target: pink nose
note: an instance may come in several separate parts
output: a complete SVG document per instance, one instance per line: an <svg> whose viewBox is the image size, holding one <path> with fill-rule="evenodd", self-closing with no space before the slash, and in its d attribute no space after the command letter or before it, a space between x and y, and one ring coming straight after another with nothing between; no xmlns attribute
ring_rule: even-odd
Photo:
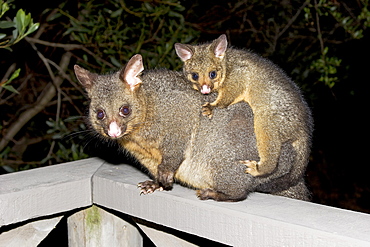
<svg viewBox="0 0 370 247"><path fill-rule="evenodd" d="M209 94L211 92L211 88L207 85L203 85L201 89L201 93L204 94Z"/></svg>
<svg viewBox="0 0 370 247"><path fill-rule="evenodd" d="M115 121L114 121L110 123L108 131L108 135L111 137L116 138L120 136L122 132L121 129Z"/></svg>

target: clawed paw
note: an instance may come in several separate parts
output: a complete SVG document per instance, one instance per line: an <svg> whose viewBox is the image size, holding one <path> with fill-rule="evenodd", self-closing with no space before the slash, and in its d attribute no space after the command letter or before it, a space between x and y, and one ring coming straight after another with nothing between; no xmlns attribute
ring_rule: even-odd
<svg viewBox="0 0 370 247"><path fill-rule="evenodd" d="M211 199L217 201L227 201L231 202L240 200L245 198L240 197L234 198L233 198L222 192L214 191L216 190L208 188L206 189L197 190L196 193L197 197L201 200L206 200Z"/></svg>
<svg viewBox="0 0 370 247"><path fill-rule="evenodd" d="M212 118L212 112L213 108L208 101L207 103L202 106L202 115L205 116L209 116L207 117Z"/></svg>
<svg viewBox="0 0 370 247"><path fill-rule="evenodd" d="M252 176L256 176L260 175L259 171L258 170L258 162L253 160L243 160L245 161L240 161L240 163L244 164L247 168L246 167L245 173L251 174Z"/></svg>
<svg viewBox="0 0 370 247"><path fill-rule="evenodd" d="M166 171L160 170L158 173L158 177L157 182L162 188L162 190L171 190L174 182L174 173L170 171Z"/></svg>
<svg viewBox="0 0 370 247"><path fill-rule="evenodd" d="M217 194L218 193L211 189L204 189L200 190L197 190L196 193L197 197L201 200L215 199L215 198Z"/></svg>
<svg viewBox="0 0 370 247"><path fill-rule="evenodd" d="M163 191L163 187L158 184L158 183L151 180L147 180L147 181L139 183L138 186L140 189L140 195L144 194L144 195L153 193L153 192L157 190L162 191Z"/></svg>

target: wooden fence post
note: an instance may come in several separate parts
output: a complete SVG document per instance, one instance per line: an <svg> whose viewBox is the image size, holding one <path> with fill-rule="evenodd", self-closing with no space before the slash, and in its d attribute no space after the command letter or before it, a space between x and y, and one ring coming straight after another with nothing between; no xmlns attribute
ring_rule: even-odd
<svg viewBox="0 0 370 247"><path fill-rule="evenodd" d="M118 217L94 205L91 207L74 214L68 218L68 237L69 247L76 247L83 246L87 247L114 246L118 247L123 246L143 247L143 239L138 230L132 225Z"/></svg>

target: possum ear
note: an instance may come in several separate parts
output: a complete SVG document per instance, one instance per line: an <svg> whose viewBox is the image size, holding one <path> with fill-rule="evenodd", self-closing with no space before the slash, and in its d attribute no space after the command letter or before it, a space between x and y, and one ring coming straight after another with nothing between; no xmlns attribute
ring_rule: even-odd
<svg viewBox="0 0 370 247"><path fill-rule="evenodd" d="M188 60L192 57L194 53L193 50L190 45L189 45L178 43L175 44L175 49L177 54L183 62L187 61Z"/></svg>
<svg viewBox="0 0 370 247"><path fill-rule="evenodd" d="M89 92L94 82L98 76L97 74L89 72L89 71L84 69L77 65L74 65L74 68L75 74L78 80L85 89Z"/></svg>
<svg viewBox="0 0 370 247"><path fill-rule="evenodd" d="M214 50L214 55L218 58L222 59L224 56L227 49L228 41L227 43L227 38L225 34L222 34L219 38L214 41L213 40Z"/></svg>
<svg viewBox="0 0 370 247"><path fill-rule="evenodd" d="M121 69L120 74L120 79L130 87L131 91L133 91L140 86L142 82L140 78L139 77L140 73L144 70L142 59L142 56L139 54L135 54L129 61L125 67Z"/></svg>

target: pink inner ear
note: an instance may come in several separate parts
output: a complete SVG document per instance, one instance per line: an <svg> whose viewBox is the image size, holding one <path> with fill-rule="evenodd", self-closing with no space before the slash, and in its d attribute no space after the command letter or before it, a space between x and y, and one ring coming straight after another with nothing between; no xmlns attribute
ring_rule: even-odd
<svg viewBox="0 0 370 247"><path fill-rule="evenodd" d="M82 68L77 65L74 66L74 72L75 70L76 77L81 84L87 89L91 87L94 80L96 79L97 75L90 72Z"/></svg>
<svg viewBox="0 0 370 247"><path fill-rule="evenodd" d="M141 83L141 80L136 77L130 77L130 76L126 78L126 82L127 82L131 89L134 89L137 84Z"/></svg>
<svg viewBox="0 0 370 247"><path fill-rule="evenodd" d="M141 55L137 54L138 55L133 56L128 63L125 69L123 78L126 83L130 86L131 90L134 90L136 86L142 82L140 78L138 76L144 69Z"/></svg>
<svg viewBox="0 0 370 247"><path fill-rule="evenodd" d="M181 59L184 61L188 60L192 57L192 53L186 50L182 50L181 55Z"/></svg>
<svg viewBox="0 0 370 247"><path fill-rule="evenodd" d="M190 59L192 57L193 53L186 47L181 44L177 43L176 45L175 43L175 49L177 54L180 58L181 60L185 62L185 61Z"/></svg>
<svg viewBox="0 0 370 247"><path fill-rule="evenodd" d="M215 50L215 55L216 57L220 57L220 58L224 56L226 49L216 47L219 48Z"/></svg>
<svg viewBox="0 0 370 247"><path fill-rule="evenodd" d="M220 58L224 56L226 51L227 45L221 44L219 44L216 48L214 52L216 57L220 57Z"/></svg>
<svg viewBox="0 0 370 247"><path fill-rule="evenodd" d="M226 35L221 35L217 40L216 42L218 42L215 48L214 52L216 57L223 58L227 49L227 45L228 45L226 37Z"/></svg>

